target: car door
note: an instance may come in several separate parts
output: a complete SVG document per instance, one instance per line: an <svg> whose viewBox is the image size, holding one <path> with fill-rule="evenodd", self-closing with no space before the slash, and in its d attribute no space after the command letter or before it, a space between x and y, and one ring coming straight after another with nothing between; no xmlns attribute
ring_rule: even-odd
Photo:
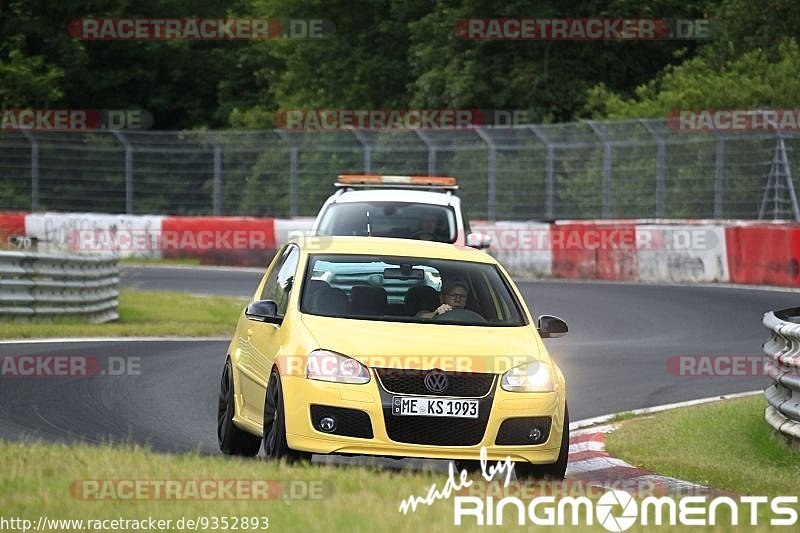
<svg viewBox="0 0 800 533"><path fill-rule="evenodd" d="M268 377L275 360L282 341L280 333L281 325L277 324L248 320L244 339L241 344L243 348L239 362L242 373L242 386L245 417L261 425L263 414L263 405ZM275 266L268 275L258 299L276 301L279 316L285 316L300 256L299 248L291 243L284 250Z"/></svg>

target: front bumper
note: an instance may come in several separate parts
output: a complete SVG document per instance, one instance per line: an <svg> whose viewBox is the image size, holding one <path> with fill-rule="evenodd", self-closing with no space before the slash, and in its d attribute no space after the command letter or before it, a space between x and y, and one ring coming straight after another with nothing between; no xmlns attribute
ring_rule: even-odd
<svg viewBox="0 0 800 533"><path fill-rule="evenodd" d="M475 444L463 445L414 444L392 440L387 432L386 416L394 416L384 408L394 393L386 393L373 373L371 381L363 385L340 384L317 381L295 376L282 376L286 420L287 443L293 449L322 454L350 454L441 459L479 459L481 448L486 447L487 460L503 460L508 456L514 461L526 461L540 464L556 462L559 453L562 434L565 401L564 390L550 393L512 393L502 390L496 382L489 397L482 399L480 417L485 419L485 431L475 439ZM373 433L373 438L359 438L324 433L314 427L310 414L312 404L358 410L369 415ZM540 444L526 445L498 445L494 443L503 420L521 417L553 417L548 438ZM443 434L451 430L456 419L436 418L435 423ZM427 417L402 417L419 419L420 424L430 426L434 421Z"/></svg>

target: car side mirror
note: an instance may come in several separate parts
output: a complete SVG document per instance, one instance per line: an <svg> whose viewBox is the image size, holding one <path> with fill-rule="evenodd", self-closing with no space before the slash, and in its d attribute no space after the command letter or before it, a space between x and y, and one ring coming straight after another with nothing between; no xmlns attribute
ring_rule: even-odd
<svg viewBox="0 0 800 533"><path fill-rule="evenodd" d="M568 333L568 327L565 321L555 316L549 315L541 315L538 320L537 325L538 332L542 338L557 338L562 337Z"/></svg>
<svg viewBox="0 0 800 533"><path fill-rule="evenodd" d="M471 233L467 235L467 245L474 248L481 249L489 248L491 245L491 236L479 233Z"/></svg>
<svg viewBox="0 0 800 533"><path fill-rule="evenodd" d="M263 322L278 324L282 323L282 317L279 316L276 302L269 300L259 300L252 302L246 307L245 314L249 320Z"/></svg>

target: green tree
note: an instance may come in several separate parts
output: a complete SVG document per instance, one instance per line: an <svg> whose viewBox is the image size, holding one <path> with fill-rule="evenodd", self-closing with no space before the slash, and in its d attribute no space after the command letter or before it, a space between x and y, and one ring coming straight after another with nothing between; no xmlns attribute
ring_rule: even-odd
<svg viewBox="0 0 800 533"><path fill-rule="evenodd" d="M595 118L614 119L652 117L663 117L678 109L748 109L765 107L794 108L800 96L800 79L796 74L800 68L800 48L794 39L787 39L778 45L773 55L761 48L747 52L719 67L714 67L715 59L708 57L705 53L689 60L678 66L668 68L656 79L637 88L634 97L626 98L601 84L590 89L587 107Z"/></svg>

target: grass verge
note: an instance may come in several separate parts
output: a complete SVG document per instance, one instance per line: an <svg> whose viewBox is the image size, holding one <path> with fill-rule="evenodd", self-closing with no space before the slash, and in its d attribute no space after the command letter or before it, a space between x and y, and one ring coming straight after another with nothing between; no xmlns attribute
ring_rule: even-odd
<svg viewBox="0 0 800 533"><path fill-rule="evenodd" d="M227 336L233 333L237 318L245 303L244 299L229 297L216 297L195 296L183 293L124 290L120 293L118 312L120 316L118 321L102 324L91 324L76 318L67 317L45 322L0 322L0 338L12 339L17 338L75 337L84 336Z"/></svg>
<svg viewBox="0 0 800 533"><path fill-rule="evenodd" d="M621 458L630 463L662 474L745 495L798 495L798 480L800 476L800 454L791 452L771 435L771 428L764 419L765 399L761 396L754 396L669 411L629 420L607 438L607 448L612 456Z"/></svg>
<svg viewBox="0 0 800 533"><path fill-rule="evenodd" d="M241 459L193 454L168 455L155 453L138 446L121 446L76 444L72 445L0 441L3 474L0 478L0 497L3 503L2 516L25 518L36 524L40 516L59 519L170 519L175 521L181 518L216 517L268 517L270 531L317 531L324 532L379 531L408 532L453 530L452 499L436 501L432 506L423 505L407 515L398 513L400 502L411 495L424 496L432 484L442 487L447 477L439 473L397 471L360 467L336 467L307 464L291 466L254 459ZM87 486L80 480L93 480L106 488L105 480L279 480L281 489L278 499L214 499L208 500L144 499L137 500L83 499L74 496L92 494L111 496L114 492L90 488L90 493L83 492ZM283 499L283 494L301 496L307 486L322 488L313 489L322 499ZM477 531L485 528L461 527L457 531ZM60 527L61 532L78 528ZM209 526L198 530L212 530Z"/></svg>

